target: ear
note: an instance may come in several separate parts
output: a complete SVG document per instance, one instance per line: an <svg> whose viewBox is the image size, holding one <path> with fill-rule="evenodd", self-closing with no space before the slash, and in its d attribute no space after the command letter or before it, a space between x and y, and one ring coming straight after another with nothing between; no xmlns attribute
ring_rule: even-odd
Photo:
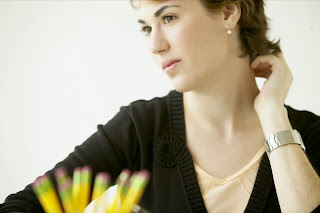
<svg viewBox="0 0 320 213"><path fill-rule="evenodd" d="M224 7L222 10L224 17L224 21L223 19L225 29L229 30L230 29L234 29L240 18L241 14L241 8L239 4L235 3L231 4L229 4L225 6Z"/></svg>

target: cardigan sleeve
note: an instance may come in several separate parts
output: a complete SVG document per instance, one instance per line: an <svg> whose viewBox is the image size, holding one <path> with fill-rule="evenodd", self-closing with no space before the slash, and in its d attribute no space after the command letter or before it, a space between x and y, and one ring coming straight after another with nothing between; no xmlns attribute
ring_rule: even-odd
<svg viewBox="0 0 320 213"><path fill-rule="evenodd" d="M310 162L317 173L320 177L320 118L318 121L313 124L309 127L303 132L302 137L306 147L306 154Z"/></svg>
<svg viewBox="0 0 320 213"><path fill-rule="evenodd" d="M127 107L121 107L119 112L106 125L97 125L97 131L84 142L80 145L75 147L74 151L70 154L62 161L56 164L54 168L46 172L50 177L56 188L56 183L54 179L54 173L55 169L61 167L65 168L71 177L74 169L85 165L90 166L94 177L96 173L103 171L107 172L111 175L113 182L124 168L133 168L139 155L138 142L134 125L127 109ZM25 187L25 189L15 194L8 196L3 204L0 204L0 212L30 212L34 213L39 212L43 212L43 210L31 187L31 183Z"/></svg>

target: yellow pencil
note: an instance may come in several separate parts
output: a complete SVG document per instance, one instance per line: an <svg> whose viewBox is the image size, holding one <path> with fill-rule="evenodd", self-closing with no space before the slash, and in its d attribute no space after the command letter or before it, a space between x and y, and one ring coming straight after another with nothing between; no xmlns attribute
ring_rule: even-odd
<svg viewBox="0 0 320 213"><path fill-rule="evenodd" d="M106 172L101 172L97 174L95 179L93 189L91 201L95 201L94 205L93 210L94 213L97 212L97 209L100 202L100 199L98 199L108 188L110 185L111 178L109 174Z"/></svg>
<svg viewBox="0 0 320 213"><path fill-rule="evenodd" d="M132 182L131 178L129 179L124 183L120 192L120 205L123 203L127 195L130 188L131 182ZM118 209L117 210L118 212Z"/></svg>
<svg viewBox="0 0 320 213"><path fill-rule="evenodd" d="M88 204L90 199L91 185L91 171L90 167L86 166L84 166L81 170L81 187L80 191L81 191L79 199L79 206L82 213L86 207Z"/></svg>
<svg viewBox="0 0 320 213"><path fill-rule="evenodd" d="M135 176L125 199L119 210L119 212L124 213L130 213L132 208L140 199L148 182L150 177L150 173L148 171L144 170L142 171L141 171Z"/></svg>
<svg viewBox="0 0 320 213"><path fill-rule="evenodd" d="M72 201L74 209L74 213L82 213L80 209L79 203L80 199L79 199L81 191L81 168L78 167L74 169L73 176L72 194Z"/></svg>
<svg viewBox="0 0 320 213"><path fill-rule="evenodd" d="M48 199L50 203L53 207L55 211L55 213L63 213L63 211L60 204L59 199L56 192L54 187L49 178L47 175L44 175L43 178L43 186L47 191L49 198L50 199Z"/></svg>
<svg viewBox="0 0 320 213"><path fill-rule="evenodd" d="M147 170L143 170L139 172L141 179L141 180L140 184L139 189L137 192L136 196L134 197L132 207L138 203L142 196L145 190L145 189L147 186L150 179L150 174Z"/></svg>
<svg viewBox="0 0 320 213"><path fill-rule="evenodd" d="M37 178L32 185L33 190L38 198L41 205L46 213L82 213L89 203L91 190L92 174L89 166L75 168L73 175L73 181L68 175L65 169L59 167L55 172L56 181L58 184L57 188L63 208L61 206L57 194L49 177L45 175ZM128 213L132 212L132 207L138 203L146 187L150 177L150 173L147 171L135 172L130 179L130 172L128 169L124 169L119 176L116 182L118 185L117 192L111 204L106 207L104 206L103 211L107 213ZM98 201L102 202L101 195L103 195L110 185L111 177L107 172L101 172L96 175L91 200L91 201L96 200L94 206L93 212L97 212Z"/></svg>
<svg viewBox="0 0 320 213"><path fill-rule="evenodd" d="M70 182L71 181L72 183L72 180L65 169L61 167L59 169L58 167L55 171L55 173L56 181L58 185L66 183L66 182Z"/></svg>
<svg viewBox="0 0 320 213"><path fill-rule="evenodd" d="M130 175L131 172L127 169L124 169L119 176L117 180L117 182L118 186L116 195L110 207L106 209L106 212L111 213L116 212L116 207L120 198L122 189L125 182L129 179Z"/></svg>
<svg viewBox="0 0 320 213"><path fill-rule="evenodd" d="M58 185L57 187L61 202L65 213L73 213L72 196L72 180L65 169L61 167L55 170L55 173L56 181Z"/></svg>
<svg viewBox="0 0 320 213"><path fill-rule="evenodd" d="M72 182L69 178L69 180L63 183L58 185L58 190L61 201L64 209L65 213L73 213L74 211L72 200Z"/></svg>
<svg viewBox="0 0 320 213"><path fill-rule="evenodd" d="M94 183L93 191L91 201L95 200L96 199L102 195L108 188L110 185L111 178L109 174L106 172L101 172L96 175L96 177Z"/></svg>
<svg viewBox="0 0 320 213"><path fill-rule="evenodd" d="M45 192L42 187L41 184L41 177L39 177L32 183L32 187L35 193L39 200L39 201L45 212L52 212L53 210L51 208L50 203L49 205L46 195L45 197Z"/></svg>

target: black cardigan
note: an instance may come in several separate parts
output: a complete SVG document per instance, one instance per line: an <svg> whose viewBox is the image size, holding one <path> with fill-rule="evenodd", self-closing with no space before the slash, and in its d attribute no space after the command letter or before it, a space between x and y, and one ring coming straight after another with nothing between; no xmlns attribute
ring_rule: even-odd
<svg viewBox="0 0 320 213"><path fill-rule="evenodd" d="M114 182L124 167L133 171L145 169L151 171L151 178L148 186L140 202L142 207L152 212L166 213L171 212L207 212L199 187L191 155L186 145L185 138L185 126L182 94L172 90L167 96L160 98L155 98L149 101L138 100L125 107L121 107L119 112L106 125L98 125L97 131L78 147L65 159L59 163L51 170L47 172L53 180L54 169L58 167L65 167L71 176L73 169L80 166L87 165L91 167L94 175L98 172L103 171L109 172ZM253 190L246 208L244 212L281 212L277 197L269 160L265 152L262 158L254 185ZM320 169L320 117L308 111L298 111L286 105L291 126L300 132L305 144L307 156L319 175ZM24 190L19 193L8 196L4 204L0 204L0 212L43 212L41 207L29 184ZM320 212L320 206L313 211Z"/></svg>

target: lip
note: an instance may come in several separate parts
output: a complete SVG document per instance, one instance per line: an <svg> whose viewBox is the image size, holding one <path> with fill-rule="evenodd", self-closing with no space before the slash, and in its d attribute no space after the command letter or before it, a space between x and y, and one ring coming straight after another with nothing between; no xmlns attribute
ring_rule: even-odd
<svg viewBox="0 0 320 213"><path fill-rule="evenodd" d="M177 62L180 62L182 60L178 59L171 59L164 61L162 64L162 68L165 69L168 67L169 67L173 64Z"/></svg>
<svg viewBox="0 0 320 213"><path fill-rule="evenodd" d="M178 61L174 63L164 69L164 71L168 74L172 74L170 73L174 72L175 68L179 65L181 61Z"/></svg>

